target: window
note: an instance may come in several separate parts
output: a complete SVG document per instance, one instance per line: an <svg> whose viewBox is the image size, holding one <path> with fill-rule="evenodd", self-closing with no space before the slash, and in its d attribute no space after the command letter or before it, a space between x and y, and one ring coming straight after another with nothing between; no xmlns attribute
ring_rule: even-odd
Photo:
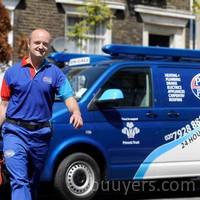
<svg viewBox="0 0 200 200"><path fill-rule="evenodd" d="M102 52L101 50L103 45L110 42L111 40L111 35L109 30L107 30L105 25L103 24L99 24L94 31L90 31L87 35L88 39L84 40L82 44L83 44L81 48L78 44L78 41L72 40L70 38L68 45L68 51L76 53L84 53L101 54ZM78 23L81 19L77 17L73 16L67 16L67 26L66 31L69 32L75 24L76 23ZM66 34L67 36L67 33Z"/></svg>
<svg viewBox="0 0 200 200"><path fill-rule="evenodd" d="M151 104L151 94L150 81L149 74L148 70L134 69L126 68L128 69L123 69L114 74L106 83L102 88L101 92L100 92L99 96L101 96L105 90L110 89L119 89L122 91L124 98L113 103L107 103L106 108L115 107L149 107Z"/></svg>
<svg viewBox="0 0 200 200"><path fill-rule="evenodd" d="M104 67L100 67L100 66L96 68L96 67L87 66L85 67L72 67L66 74L69 81L74 91L76 99L80 99L84 94L93 84L97 79L102 74L105 69Z"/></svg>
<svg viewBox="0 0 200 200"><path fill-rule="evenodd" d="M166 36L155 34L149 34L149 46L156 46L165 47L169 47L170 45L170 36Z"/></svg>
<svg viewBox="0 0 200 200"><path fill-rule="evenodd" d="M96 38L94 34L95 33L88 33L89 39L85 41L84 40L84 44L83 48L79 48L76 41L70 40L68 43L68 51L78 53L89 53L102 54L101 48L106 44L108 44L112 43L111 39L112 33L111 35L112 31L111 30L106 28L105 24L101 24L97 27L97 31ZM85 4L85 0L55 0L55 2L61 4L64 10L66 15L65 26L65 37L70 28L74 25L76 21L79 21L79 18L81 13L76 9L79 7ZM110 8L115 11L116 10L120 10L125 11L126 9L126 3L124 2L112 1L105 1L109 8Z"/></svg>

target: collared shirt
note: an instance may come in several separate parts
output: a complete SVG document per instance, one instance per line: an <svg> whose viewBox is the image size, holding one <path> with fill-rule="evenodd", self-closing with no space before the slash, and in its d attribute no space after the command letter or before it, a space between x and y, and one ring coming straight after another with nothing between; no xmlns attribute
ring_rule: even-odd
<svg viewBox="0 0 200 200"><path fill-rule="evenodd" d="M2 100L9 101L6 116L15 119L19 119L23 120L32 121L42 122L47 121L51 118L52 112L52 107L56 93L62 100L64 100L74 95L68 80L66 78L62 71L58 67L51 63L49 63L45 60L39 67L37 73L33 66L29 63L27 58L23 58L21 63L18 63L9 68L5 73L2 85L1 96Z"/></svg>

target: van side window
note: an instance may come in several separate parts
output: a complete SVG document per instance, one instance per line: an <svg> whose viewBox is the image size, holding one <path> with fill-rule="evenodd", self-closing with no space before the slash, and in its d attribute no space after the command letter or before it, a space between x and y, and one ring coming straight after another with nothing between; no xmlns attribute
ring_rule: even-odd
<svg viewBox="0 0 200 200"><path fill-rule="evenodd" d="M102 86L101 94L105 91L109 89L120 89L123 94L124 98L112 103L112 102L109 103L109 107L149 107L151 104L151 94L150 79L149 70L145 69L135 69L127 68L118 71L109 79L103 87ZM108 108L108 105L105 107Z"/></svg>

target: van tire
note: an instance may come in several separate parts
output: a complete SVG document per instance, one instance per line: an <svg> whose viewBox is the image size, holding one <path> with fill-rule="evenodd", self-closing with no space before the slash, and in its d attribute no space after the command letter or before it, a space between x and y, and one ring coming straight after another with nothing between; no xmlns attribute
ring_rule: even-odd
<svg viewBox="0 0 200 200"><path fill-rule="evenodd" d="M59 165L55 175L54 185L56 190L60 193L64 200L88 200L92 198L95 194L97 192L100 181L100 171L98 166L96 162L92 157L85 153L73 153L65 158Z"/></svg>

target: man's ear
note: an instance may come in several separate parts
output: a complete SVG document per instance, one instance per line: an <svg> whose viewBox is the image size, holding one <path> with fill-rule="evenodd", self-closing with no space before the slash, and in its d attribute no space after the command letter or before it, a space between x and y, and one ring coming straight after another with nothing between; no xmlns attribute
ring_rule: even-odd
<svg viewBox="0 0 200 200"><path fill-rule="evenodd" d="M29 50L30 48L30 40L31 39L27 38L27 46Z"/></svg>

